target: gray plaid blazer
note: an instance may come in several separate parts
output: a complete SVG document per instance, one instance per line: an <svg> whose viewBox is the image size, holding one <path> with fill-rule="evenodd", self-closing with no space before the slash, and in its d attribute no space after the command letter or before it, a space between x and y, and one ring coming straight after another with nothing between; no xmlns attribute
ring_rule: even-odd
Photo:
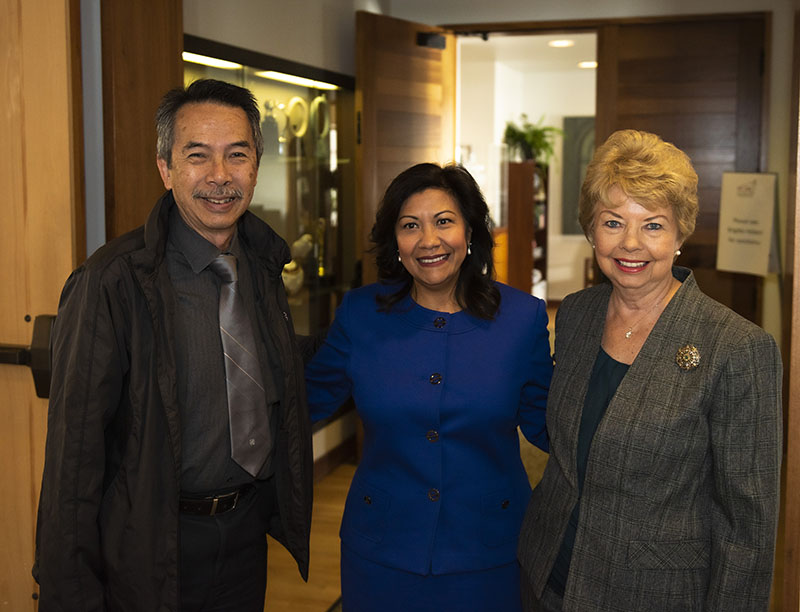
<svg viewBox="0 0 800 612"><path fill-rule="evenodd" d="M779 477L781 454L781 360L772 336L702 293L689 269L674 267L673 274L682 281L617 390L594 436L585 479L578 527L562 610L579 612L602 611L752 611L768 609L779 502ZM611 287L606 283L566 297L556 316L555 372L546 409L551 452L542 480L534 490L520 534L519 555L527 590L541 597L576 499L576 445L581 413L593 364L600 346ZM699 366L684 370L675 363L678 350L692 344L700 353Z"/></svg>

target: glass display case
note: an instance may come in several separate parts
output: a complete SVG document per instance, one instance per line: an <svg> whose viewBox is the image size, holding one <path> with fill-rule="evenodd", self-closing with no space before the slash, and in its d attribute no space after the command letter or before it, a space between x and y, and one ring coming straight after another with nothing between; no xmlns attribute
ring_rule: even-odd
<svg viewBox="0 0 800 612"><path fill-rule="evenodd" d="M311 68L279 59L187 36L184 58L184 80L187 85L198 78L214 78L246 87L254 93L260 107L264 149L250 211L268 223L290 246L292 261L284 267L283 276L297 334L313 334L327 326L344 291L359 284L356 245L355 183L353 166L354 144L354 98L352 78Z"/></svg>

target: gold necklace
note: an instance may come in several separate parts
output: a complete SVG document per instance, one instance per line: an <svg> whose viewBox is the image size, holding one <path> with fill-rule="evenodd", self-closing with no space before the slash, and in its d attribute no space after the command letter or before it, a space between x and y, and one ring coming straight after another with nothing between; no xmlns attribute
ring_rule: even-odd
<svg viewBox="0 0 800 612"><path fill-rule="evenodd" d="M624 334L626 339L630 339L633 333L633 330L648 316L663 302L663 298L656 302L654 306L647 310L644 315L637 320L634 324L630 326Z"/></svg>

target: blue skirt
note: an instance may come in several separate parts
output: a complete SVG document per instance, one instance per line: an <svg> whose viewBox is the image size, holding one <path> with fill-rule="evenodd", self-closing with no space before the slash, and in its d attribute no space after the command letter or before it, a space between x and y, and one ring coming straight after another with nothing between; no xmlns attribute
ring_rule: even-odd
<svg viewBox="0 0 800 612"><path fill-rule="evenodd" d="M445 612L451 610L463 612L521 612L520 569L517 561L498 567L477 571L438 575L420 575L377 564L361 557L342 544L341 558L342 612Z"/></svg>

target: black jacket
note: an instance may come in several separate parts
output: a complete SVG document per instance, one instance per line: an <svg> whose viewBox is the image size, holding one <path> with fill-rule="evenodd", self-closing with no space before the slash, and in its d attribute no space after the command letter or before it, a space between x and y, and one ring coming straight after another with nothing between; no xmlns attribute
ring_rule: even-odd
<svg viewBox="0 0 800 612"><path fill-rule="evenodd" d="M144 226L106 244L69 277L62 294L53 337L53 368L45 461L37 527L34 576L40 585L39 611L70 610L178 611L178 508L181 443L174 354L172 344L176 297L170 281L165 260L169 211L176 204L168 191L155 206ZM286 242L248 211L239 219L239 238L251 267L260 334L269 334L279 354L283 377L274 464L280 516L268 531L292 553L303 577L307 579L312 495L312 460L310 424L306 405L302 355L296 339L280 274L290 255Z"/></svg>

